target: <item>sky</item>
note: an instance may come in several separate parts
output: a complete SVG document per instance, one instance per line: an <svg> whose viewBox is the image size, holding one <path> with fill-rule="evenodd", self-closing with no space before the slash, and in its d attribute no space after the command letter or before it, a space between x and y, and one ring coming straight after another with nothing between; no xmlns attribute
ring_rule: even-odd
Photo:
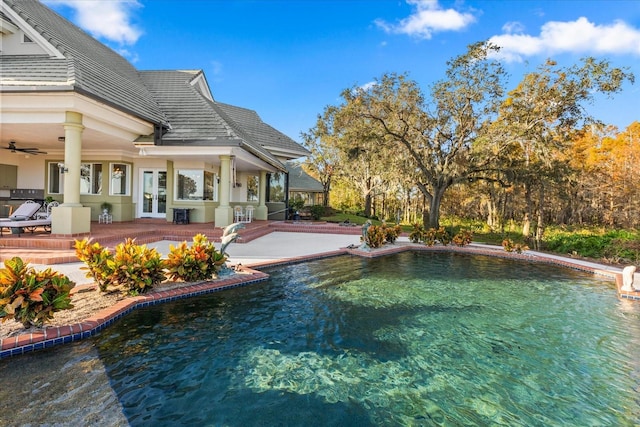
<svg viewBox="0 0 640 427"><path fill-rule="evenodd" d="M588 112L597 118L622 130L640 118L640 0L455 0L179 0L43 0L48 6L121 54L140 70L202 69L217 101L255 110L265 122L299 142L301 132L308 132L326 106L341 103L340 93L346 89L370 84L386 73L407 73L427 95L432 84L445 78L446 62L465 53L468 45L488 39L502 47L500 58L510 75L507 89L513 89L527 72L532 72L550 58L565 66L574 65L587 56L608 60L615 67L628 67L638 80L635 84L625 84L622 92L611 99L599 96L593 105L587 105Z"/></svg>

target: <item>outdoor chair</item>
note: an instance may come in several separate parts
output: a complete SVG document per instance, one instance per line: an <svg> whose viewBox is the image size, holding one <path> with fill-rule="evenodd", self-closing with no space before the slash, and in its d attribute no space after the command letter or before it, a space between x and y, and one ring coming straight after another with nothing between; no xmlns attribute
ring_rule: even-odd
<svg viewBox="0 0 640 427"><path fill-rule="evenodd" d="M245 209L244 219L242 222L248 223L252 222L254 210L255 209L254 206L247 206Z"/></svg>
<svg viewBox="0 0 640 427"><path fill-rule="evenodd" d="M2 231L6 228L11 231L16 230L19 237L21 236L24 228L33 233L37 227L43 227L46 232L51 232L51 219L52 209L60 204L56 201L51 201L46 208L46 212L39 213L35 212L28 219L20 220L19 219L7 221L0 221L0 237L4 236ZM39 204L35 203L39 206Z"/></svg>
<svg viewBox="0 0 640 427"><path fill-rule="evenodd" d="M234 207L234 222L244 222L244 214L243 207L238 205Z"/></svg>
<svg viewBox="0 0 640 427"><path fill-rule="evenodd" d="M7 218L0 218L0 222L12 221L17 220L24 220L31 219L41 207L41 204L32 200L28 200L22 204Z"/></svg>

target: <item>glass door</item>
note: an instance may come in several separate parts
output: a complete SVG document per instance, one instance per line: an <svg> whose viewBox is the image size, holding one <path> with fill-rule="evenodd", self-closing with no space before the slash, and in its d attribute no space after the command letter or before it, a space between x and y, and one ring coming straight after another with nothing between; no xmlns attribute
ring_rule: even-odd
<svg viewBox="0 0 640 427"><path fill-rule="evenodd" d="M167 192L166 193L167 174L166 170L154 169L141 169L141 187L139 204L140 208L140 217L155 218L163 218L166 216Z"/></svg>

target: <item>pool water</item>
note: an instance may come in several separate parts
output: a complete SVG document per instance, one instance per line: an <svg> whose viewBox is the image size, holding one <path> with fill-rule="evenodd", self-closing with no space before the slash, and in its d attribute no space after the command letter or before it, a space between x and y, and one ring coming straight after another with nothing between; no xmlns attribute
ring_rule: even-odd
<svg viewBox="0 0 640 427"><path fill-rule="evenodd" d="M88 342L71 348L56 348L39 358L60 352L85 352L92 346L107 375L110 386L130 426L218 425L383 426L410 425L522 425L531 426L640 425L640 304L618 299L612 281L553 266L462 254L417 252L372 259L339 257L273 269L267 282L135 311Z"/></svg>

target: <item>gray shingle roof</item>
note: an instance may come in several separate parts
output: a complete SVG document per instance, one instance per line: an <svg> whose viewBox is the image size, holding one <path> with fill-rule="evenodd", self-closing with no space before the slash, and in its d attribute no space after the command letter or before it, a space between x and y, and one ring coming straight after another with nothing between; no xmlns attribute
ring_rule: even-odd
<svg viewBox="0 0 640 427"><path fill-rule="evenodd" d="M217 102L207 98L193 82L203 76L201 71L138 71L123 57L36 0L2 0L62 54L65 58L54 58L47 55L15 56L3 56L0 62L0 79L4 90L19 91L46 90L74 90L99 100L150 122L161 125L168 131L162 136L161 145L221 146L226 145L239 146L282 171L286 169L276 156L293 159L309 154L307 150L287 136L262 121L255 111Z"/></svg>
<svg viewBox="0 0 640 427"><path fill-rule="evenodd" d="M236 145L246 150L279 169L284 170L284 165L259 143L242 126L231 119L217 103L206 98L191 82L201 76L202 71L141 71L140 75L171 123L171 128L162 138L162 145L192 145L203 146L226 145Z"/></svg>
<svg viewBox="0 0 640 427"><path fill-rule="evenodd" d="M16 56L12 57L4 55L0 63L0 70L1 80L3 83L10 79L36 83L44 81L70 87L70 83L74 78L74 60L65 58L58 59L41 56Z"/></svg>
<svg viewBox="0 0 640 427"><path fill-rule="evenodd" d="M289 191L296 191L323 192L323 186L319 181L312 177L304 171L299 163L293 162L286 162L285 165L289 174Z"/></svg>
<svg viewBox="0 0 640 427"><path fill-rule="evenodd" d="M68 70L68 74L75 78L67 81L77 91L117 107L122 110L153 123L166 124L166 118L141 80L137 70L124 58L77 27L36 0L2 0L20 15L28 24L39 32L45 39L65 56L72 70ZM41 77L48 82L50 78L57 82L61 77L60 60L43 56L37 61L32 62L31 81L35 82L37 77ZM19 66L24 65L24 59L13 56L3 56L0 71L3 84L8 85L13 81L23 81L24 69L19 70ZM20 86L15 86L12 90L19 90Z"/></svg>
<svg viewBox="0 0 640 427"><path fill-rule="evenodd" d="M281 150L287 152L291 152L294 156L293 158L305 156L310 154L306 149L283 133L263 122L257 113L252 110L218 102L216 104L235 122L239 124L253 139L264 147L270 150Z"/></svg>

